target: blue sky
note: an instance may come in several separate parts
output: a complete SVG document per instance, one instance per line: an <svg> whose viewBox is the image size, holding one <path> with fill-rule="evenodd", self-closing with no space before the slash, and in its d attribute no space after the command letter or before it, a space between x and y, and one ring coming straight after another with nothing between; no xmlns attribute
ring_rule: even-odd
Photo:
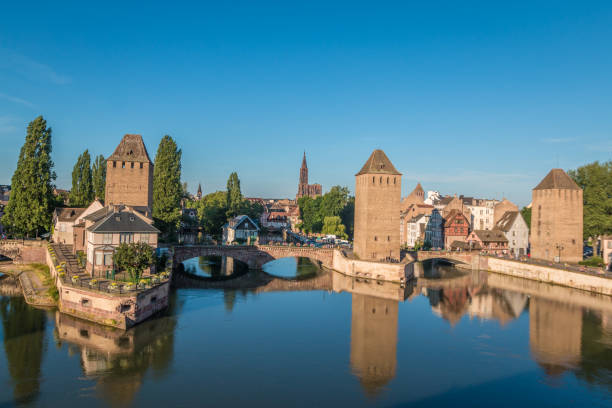
<svg viewBox="0 0 612 408"><path fill-rule="evenodd" d="M202 181L205 193L224 188L229 172L237 170L246 196L287 197L295 196L302 152L307 150L311 182L323 183L324 191L336 183L354 188L354 176L374 148L382 148L404 176L404 196L420 181L426 190L499 198L504 195L522 205L529 203L531 190L552 167L573 168L595 160L612 160L612 3L608 2L357 2L234 2L134 4L109 2L88 8L87 2L39 3L10 2L3 5L0 22L0 183L9 183L28 122L42 113L54 130L54 154L58 186L68 188L75 159L85 149L108 157L125 133L142 133L152 158L164 133L172 135L183 150L183 177L193 192Z"/></svg>

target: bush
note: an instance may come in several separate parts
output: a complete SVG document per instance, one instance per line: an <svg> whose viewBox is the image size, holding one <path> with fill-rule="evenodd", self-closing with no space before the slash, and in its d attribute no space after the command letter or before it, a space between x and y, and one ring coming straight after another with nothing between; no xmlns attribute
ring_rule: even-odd
<svg viewBox="0 0 612 408"><path fill-rule="evenodd" d="M579 262L580 266L581 265L592 267L604 267L605 265L604 259L598 256L594 256L590 258Z"/></svg>

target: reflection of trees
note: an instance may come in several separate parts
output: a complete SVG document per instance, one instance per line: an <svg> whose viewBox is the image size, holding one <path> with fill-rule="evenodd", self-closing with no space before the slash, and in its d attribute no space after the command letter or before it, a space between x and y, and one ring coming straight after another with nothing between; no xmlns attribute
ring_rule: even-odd
<svg viewBox="0 0 612 408"><path fill-rule="evenodd" d="M591 384L601 385L607 387L610 392L612 392L612 358L612 316L600 313L596 313L591 311L585 311L583 315L582 332L582 349L581 347L582 358L578 368L574 371L577 377Z"/></svg>
<svg viewBox="0 0 612 408"><path fill-rule="evenodd" d="M23 297L0 297L0 313L4 334L4 346L8 364L8 369L14 384L13 396L17 403L29 403L35 400L39 393L41 366L44 350L45 312L28 306Z"/></svg>
<svg viewBox="0 0 612 408"><path fill-rule="evenodd" d="M312 262L309 258L297 257L296 268L296 279L300 280L301 279L306 279L314 277L320 270L317 265Z"/></svg>
<svg viewBox="0 0 612 408"><path fill-rule="evenodd" d="M178 307L175 293L171 292L169 308L161 315L126 331L109 328L58 313L57 322L57 333L60 339L79 346L81 350L81 362L85 374L97 381L97 393L113 405L129 405L140 388L144 378L148 372L157 377L164 376L173 358L174 342L174 332L176 324L175 315Z"/></svg>
<svg viewBox="0 0 612 408"><path fill-rule="evenodd" d="M398 301L379 298L371 296L352 294L351 348L350 358L351 366L367 394L372 396L380 392L381 388L394 378L396 371L397 335L398 315Z"/></svg>

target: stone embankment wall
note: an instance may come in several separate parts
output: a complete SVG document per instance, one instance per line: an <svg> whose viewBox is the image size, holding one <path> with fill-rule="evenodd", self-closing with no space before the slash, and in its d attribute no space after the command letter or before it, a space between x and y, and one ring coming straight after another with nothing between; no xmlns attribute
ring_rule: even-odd
<svg viewBox="0 0 612 408"><path fill-rule="evenodd" d="M335 249L333 257L333 264L332 269L345 275L364 278L403 283L412 278L414 266L412 263L408 264L400 263L388 263L351 259L344 256L341 251Z"/></svg>
<svg viewBox="0 0 612 408"><path fill-rule="evenodd" d="M126 329L140 323L159 311L165 309L168 305L168 300L170 285L170 281L165 282L150 289L123 294L109 293L78 287L62 282L58 275L49 253L46 252L46 260L52 275L55 279L59 295L58 307L60 312L101 324Z"/></svg>
<svg viewBox="0 0 612 408"><path fill-rule="evenodd" d="M491 257L481 257L481 269L512 276L579 289L596 293L612 296L612 279L601 276L592 275L587 273L574 272L556 268Z"/></svg>

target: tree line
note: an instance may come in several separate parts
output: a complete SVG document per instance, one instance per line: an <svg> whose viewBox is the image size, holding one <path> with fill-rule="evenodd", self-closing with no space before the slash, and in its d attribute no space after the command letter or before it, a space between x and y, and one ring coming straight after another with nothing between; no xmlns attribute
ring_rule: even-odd
<svg viewBox="0 0 612 408"><path fill-rule="evenodd" d="M230 174L227 183L226 191L217 191L203 196L201 200L191 200L186 203L186 207L196 209L197 213L196 224L202 228L203 233L217 238L221 237L223 225L230 219L238 215L246 215L259 225L259 219L264 210L263 206L257 202L252 202L244 198L241 191L240 181L236 172ZM185 219L186 224L192 221Z"/></svg>
<svg viewBox="0 0 612 408"><path fill-rule="evenodd" d="M321 233L333 235L343 238L352 238L354 225L354 212L355 198L351 196L348 187L334 186L328 192L321 196L314 198L307 196L298 199L298 203L300 211L300 217L302 221L297 227L307 233Z"/></svg>

